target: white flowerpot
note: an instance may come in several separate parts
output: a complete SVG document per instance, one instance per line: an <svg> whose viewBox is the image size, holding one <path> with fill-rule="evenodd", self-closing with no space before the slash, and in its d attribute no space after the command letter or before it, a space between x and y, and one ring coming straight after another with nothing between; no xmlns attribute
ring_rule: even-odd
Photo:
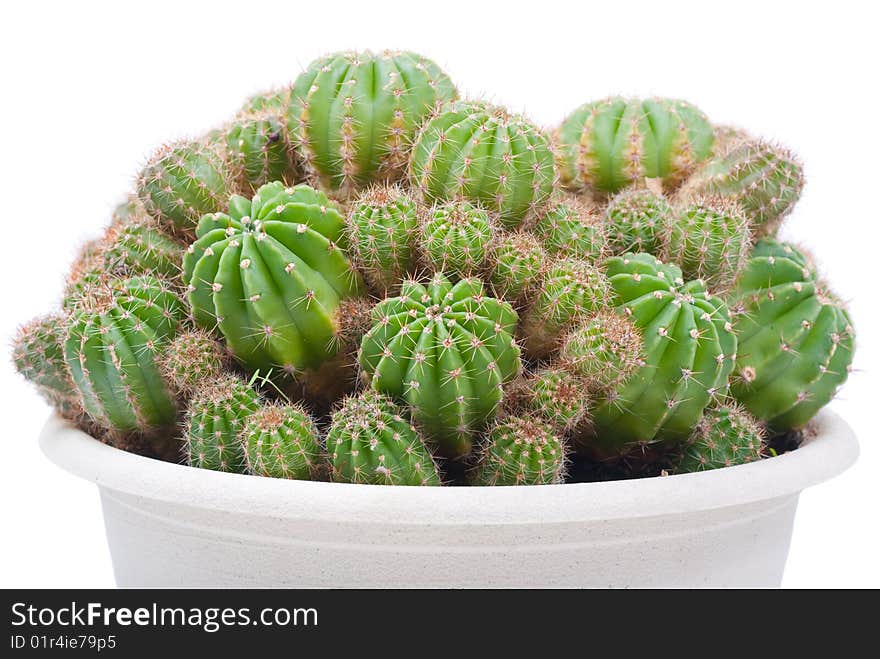
<svg viewBox="0 0 880 659"><path fill-rule="evenodd" d="M40 439L43 450L56 465L98 484L117 583L121 586L392 587L606 587L779 586L783 574L800 490L841 473L855 461L859 448L849 425L827 409L816 420L817 434L795 451L760 462L702 473L612 482L523 487L394 487L294 481L221 473L151 460L106 446L55 417L48 420Z"/></svg>

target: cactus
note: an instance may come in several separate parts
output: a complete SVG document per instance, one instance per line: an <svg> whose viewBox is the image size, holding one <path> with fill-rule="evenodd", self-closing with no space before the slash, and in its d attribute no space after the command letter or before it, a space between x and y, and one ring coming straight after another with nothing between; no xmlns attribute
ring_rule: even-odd
<svg viewBox="0 0 880 659"><path fill-rule="evenodd" d="M698 164L711 156L713 143L712 128L705 116L695 107L683 101L667 99L631 99L614 97L581 105L566 118L556 132L556 139L560 147L560 166L562 182L570 186L582 187L601 193L613 193L645 179L660 179L666 188L674 188L686 178Z"/></svg>
<svg viewBox="0 0 880 659"><path fill-rule="evenodd" d="M735 126L727 125L716 125L713 129L714 138L713 143L713 157L725 156L734 148L744 142L754 140L754 138L745 130Z"/></svg>
<svg viewBox="0 0 880 659"><path fill-rule="evenodd" d="M65 360L86 413L100 426L119 431L146 431L165 426L175 420L177 411L174 399L155 360L169 339L173 337L185 315L185 304L167 284L152 276L139 276L106 284L92 290L72 314L64 344Z"/></svg>
<svg viewBox="0 0 880 659"><path fill-rule="evenodd" d="M185 330L177 334L166 346L158 361L163 378L174 390L188 395L210 380L218 378L230 369L230 356L224 346L208 333L200 330Z"/></svg>
<svg viewBox="0 0 880 659"><path fill-rule="evenodd" d="M537 415L561 434L573 432L589 423L591 402L587 384L582 378L566 369L558 366L551 366L536 371L511 383L505 392L504 401L505 410L516 412L529 416Z"/></svg>
<svg viewBox="0 0 880 659"><path fill-rule="evenodd" d="M154 274L170 280L180 275L184 246L160 230L149 221L140 222L129 220L124 223L113 223L106 231L99 246L100 256L99 271L119 275Z"/></svg>
<svg viewBox="0 0 880 659"><path fill-rule="evenodd" d="M202 215L219 211L227 204L229 195L229 176L224 160L215 148L196 142L178 142L163 146L156 152L138 175L136 187L138 196L147 212L170 230L186 235L191 235Z"/></svg>
<svg viewBox="0 0 880 659"><path fill-rule="evenodd" d="M473 479L474 484L495 486L556 484L563 482L566 468L566 452L564 443L555 433L553 427L543 421L528 417L511 417L497 423L488 433Z"/></svg>
<svg viewBox="0 0 880 659"><path fill-rule="evenodd" d="M316 477L324 462L317 426L306 410L298 405L263 404L247 421L241 433L241 437L250 473L268 477L307 480Z"/></svg>
<svg viewBox="0 0 880 659"><path fill-rule="evenodd" d="M457 201L435 207L420 228L419 234L421 251L429 267L435 271L441 271L450 276L466 277L476 274L482 267L488 255L493 235L493 225L487 213L465 201Z"/></svg>
<svg viewBox="0 0 880 659"><path fill-rule="evenodd" d="M755 232L761 235L772 235L799 199L804 183L803 168L797 157L787 149L761 140L750 140L741 142L726 153L709 161L682 188L681 195L706 194L721 195L739 203L754 225Z"/></svg>
<svg viewBox="0 0 880 659"><path fill-rule="evenodd" d="M357 201L347 219L348 240L353 260L373 287L384 292L393 291L402 279L414 270L413 248L419 220L418 209L413 199L398 186L381 185L370 188Z"/></svg>
<svg viewBox="0 0 880 659"><path fill-rule="evenodd" d="M416 429L405 417L403 412L392 400L381 394L367 390L359 395L346 398L334 413L326 440L334 481L367 484L424 486L441 484L437 466Z"/></svg>
<svg viewBox="0 0 880 659"><path fill-rule="evenodd" d="M751 247L751 233L748 219L737 203L721 197L692 199L685 207L676 209L668 226L668 237L661 256L668 261L672 261L681 267L684 277L688 279L703 279L710 288L717 290L730 286L742 267Z"/></svg>
<svg viewBox="0 0 880 659"><path fill-rule="evenodd" d="M608 394L594 413L595 436L592 446L601 454L626 452L629 443L657 441L673 443L686 439L710 402L727 391L729 375L733 369L737 348L737 338L733 332L727 307L720 299L709 294L700 280L685 282L678 267L665 264L649 254L629 254L608 259L606 267L613 294L612 299L619 312L629 318L641 334L645 364Z"/></svg>
<svg viewBox="0 0 880 659"><path fill-rule="evenodd" d="M295 160L284 120L278 113L262 112L239 116L230 123L222 137L223 152L234 191L243 195L251 195L263 185L275 181L281 181L287 184L295 183L297 173Z"/></svg>
<svg viewBox="0 0 880 659"><path fill-rule="evenodd" d="M250 416L259 408L259 395L244 381L236 375L227 375L205 381L194 391L187 407L184 436L187 461L190 466L219 471L238 473L247 473L247 466L244 448L240 434Z"/></svg>
<svg viewBox="0 0 880 659"><path fill-rule="evenodd" d="M490 280L495 296L511 301L517 301L528 295L536 285L546 258L545 252L536 238L530 233L521 230L513 232L508 232L496 237L491 248L490 261L491 265Z"/></svg>
<svg viewBox="0 0 880 659"><path fill-rule="evenodd" d="M260 188L251 201L237 195L230 198L229 213L206 214L199 223L196 239L184 257L184 277L189 286L189 300L196 323L204 329L219 329L233 353L249 368L265 371L280 367L289 374L316 367L336 354L339 348L338 334L346 319L338 316L340 300L361 293L362 282L344 254L344 219L324 194L304 185L286 189L281 182L273 182Z"/></svg>
<svg viewBox="0 0 880 659"><path fill-rule="evenodd" d="M681 473L703 471L752 462L761 459L765 432L760 424L746 412L735 405L726 404L708 408L687 441L681 448L680 453L675 460L674 471Z"/></svg>
<svg viewBox="0 0 880 659"><path fill-rule="evenodd" d="M527 353L536 358L545 357L558 348L563 334L579 321L598 311L605 301L609 293L608 281L599 269L585 262L574 259L559 259L551 263L542 277L539 289L524 316L521 331Z"/></svg>
<svg viewBox="0 0 880 659"><path fill-rule="evenodd" d="M754 248L732 294L735 324L740 343L732 389L734 396L752 414L766 423L775 433L803 427L830 399L847 378L854 351L854 332L850 318L842 303L819 281L806 255L794 247L771 239L762 239Z"/></svg>
<svg viewBox="0 0 880 659"><path fill-rule="evenodd" d="M608 243L611 253L619 255L632 252L659 253L662 246L673 211L669 203L664 197L644 188L632 188L621 192L611 199L606 209L606 227Z"/></svg>
<svg viewBox="0 0 880 659"><path fill-rule="evenodd" d="M583 378L592 391L607 393L626 380L645 364L641 334L632 322L626 317L610 311L602 311L578 326L569 333L563 343L560 356L562 365L567 369Z"/></svg>
<svg viewBox="0 0 880 659"><path fill-rule="evenodd" d="M409 168L410 181L427 202L436 202L463 199L476 203L498 214L504 227L509 229L516 228L528 216L539 212L548 201L553 190L556 175L553 155L548 140L540 130L523 117L511 114L502 108L479 102L457 102L437 113L423 126L416 139Z"/></svg>
<svg viewBox="0 0 880 659"><path fill-rule="evenodd" d="M463 279L454 285L440 272L426 286L414 281L404 281L399 297L387 298L373 308L373 325L363 338L359 358L360 364L373 389L407 401L413 412L413 416L446 457L462 456L470 451L473 433L494 416L502 396L502 385L520 371L520 350L512 336L518 319L517 314L508 303L486 296L481 282L475 279Z"/></svg>
<svg viewBox="0 0 880 659"><path fill-rule="evenodd" d="M448 76L431 60L409 52L384 51L376 54L368 51L335 53L314 61L295 81L287 101L287 122L291 140L304 160L308 172L327 187L346 190L382 180L396 180L402 173L408 160L410 145L418 127L437 105L456 98L456 91ZM263 105L276 106L280 103L270 97L263 100Z"/></svg>
<svg viewBox="0 0 880 659"><path fill-rule="evenodd" d="M535 223L534 231L548 252L559 257L574 258L592 263L602 261L606 250L606 230L603 222L595 207L578 199L571 197L564 201L556 204L550 209Z"/></svg>

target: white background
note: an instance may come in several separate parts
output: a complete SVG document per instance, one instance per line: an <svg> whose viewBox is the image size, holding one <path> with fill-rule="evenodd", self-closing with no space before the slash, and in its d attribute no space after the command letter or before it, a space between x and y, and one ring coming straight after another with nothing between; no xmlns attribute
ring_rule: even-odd
<svg viewBox="0 0 880 659"><path fill-rule="evenodd" d="M854 427L863 445L860 462L843 476L803 494L784 583L788 587L880 586L878 487L880 480L880 437L873 422L880 413L878 294L880 139L877 16L866 2L612 2L416 2L171 2L2 3L0 45L0 220L7 243L0 264L0 333L7 344L17 325L46 310L62 289L64 272L79 242L97 233L151 150L170 138L196 134L226 119L248 94L291 81L306 63L327 51L351 48L406 48L424 53L444 67L465 95L483 97L526 113L542 125L553 125L578 104L614 93L683 97L697 104L716 122L731 122L794 147L806 162L808 184L786 234L814 249L834 288L849 301L858 334L857 369L834 406ZM48 410L3 359L0 379L3 430L0 451L0 587L113 586L96 487L56 469L40 453L36 439Z"/></svg>

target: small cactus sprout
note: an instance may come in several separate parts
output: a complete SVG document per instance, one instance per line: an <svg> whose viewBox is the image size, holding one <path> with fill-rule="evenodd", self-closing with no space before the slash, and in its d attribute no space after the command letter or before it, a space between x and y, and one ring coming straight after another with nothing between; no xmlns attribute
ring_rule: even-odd
<svg viewBox="0 0 880 659"><path fill-rule="evenodd" d="M90 292L110 279L109 275L103 272L103 243L101 239L94 239L86 242L80 247L68 273L62 298L62 306L65 311L69 311L73 309L84 299L88 297Z"/></svg>
<svg viewBox="0 0 880 659"><path fill-rule="evenodd" d="M524 316L521 329L527 353L536 358L546 357L559 347L563 335L581 320L597 312L606 301L609 294L608 280L597 267L576 259L558 259L551 264L542 275L540 286Z"/></svg>
<svg viewBox="0 0 880 659"><path fill-rule="evenodd" d="M287 106L287 121L291 139L304 161L308 171L326 187L345 190L384 180L396 180L403 172L408 159L410 146L417 129L438 105L455 98L457 92L448 76L431 60L409 52L385 51L378 53L366 52L336 52L316 60L297 78L291 90ZM271 98L263 103L278 105Z"/></svg>
<svg viewBox="0 0 880 659"><path fill-rule="evenodd" d="M438 206L433 209L420 228L420 247L426 261L433 271L441 271L450 276L467 277L477 273L481 269L488 255L493 235L493 226L488 214L483 210L465 201L457 201Z"/></svg>
<svg viewBox="0 0 880 659"><path fill-rule="evenodd" d="M155 219L148 214L141 201L136 194L130 194L126 199L115 207L112 213L110 226L115 227L125 226L131 224L141 225L155 223Z"/></svg>
<svg viewBox="0 0 880 659"><path fill-rule="evenodd" d="M419 213L415 201L398 186L378 185L370 188L359 197L348 217L347 223L349 250L355 263L364 274L369 284L377 290L385 292L394 290L401 280L414 271L413 247L419 221Z"/></svg>
<svg viewBox="0 0 880 659"><path fill-rule="evenodd" d="M62 314L48 314L34 319L21 327L13 341L12 357L15 368L25 379L32 383L47 402L58 410L60 414L66 418L75 418L82 412L80 401L64 359L63 344L67 324Z"/></svg>
<svg viewBox="0 0 880 659"><path fill-rule="evenodd" d="M490 280L494 294L498 297L510 301L518 301L533 290L540 277L541 270L546 260L546 253L535 236L523 230L512 232L504 232L493 241L490 260Z"/></svg>
<svg viewBox="0 0 880 659"><path fill-rule="evenodd" d="M535 224L533 230L549 253L561 257L580 259L592 263L601 261L605 255L606 245L606 230L601 216L593 206L574 197L568 197L564 201L554 204Z"/></svg>
<svg viewBox="0 0 880 659"><path fill-rule="evenodd" d="M799 198L804 184L803 168L798 158L787 149L761 140L742 141L722 156L712 159L693 175L681 191L682 195L701 194L721 195L739 203L754 225L755 232L760 235L772 235L792 209Z"/></svg>
<svg viewBox="0 0 880 659"><path fill-rule="evenodd" d="M230 191L227 168L222 156L214 147L195 142L179 142L162 146L152 157L137 177L137 193L147 212L168 229L190 236L202 215L219 211L227 204Z"/></svg>
<svg viewBox="0 0 880 659"><path fill-rule="evenodd" d="M644 364L643 349L641 333L627 317L611 311L602 311L572 330L565 339L561 351L561 361L563 366L584 379L590 390L605 393L609 392L632 375Z"/></svg>
<svg viewBox="0 0 880 659"><path fill-rule="evenodd" d="M263 112L239 116L227 127L223 139L224 156L228 167L232 185L235 192L249 196L266 183L277 181L293 184L297 175L293 152L283 118L278 113Z"/></svg>
<svg viewBox="0 0 880 659"><path fill-rule="evenodd" d="M566 434L584 426L589 422L590 395L589 388L584 380L570 371L557 366L550 366L513 381L505 392L504 403L505 410L514 410L526 415L537 415L559 433Z"/></svg>
<svg viewBox="0 0 880 659"><path fill-rule="evenodd" d="M751 247L751 234L747 217L737 203L721 197L711 197L693 200L683 207L676 209L669 224L667 241L662 256L668 261L676 262L681 268L686 279L703 279L712 290L724 289L730 286L742 267Z"/></svg>
<svg viewBox="0 0 880 659"><path fill-rule="evenodd" d="M631 252L658 253L663 245L665 233L673 212L666 198L645 188L630 188L619 193L611 199L606 209L606 227L608 243L611 252L616 255L620 255Z"/></svg>
<svg viewBox="0 0 880 659"><path fill-rule="evenodd" d="M273 182L260 188L251 201L234 194L229 203L229 213L206 214L199 223L195 239L184 258L184 278L189 286L189 300L196 323L206 330L218 329L237 358L250 368L267 372L273 369L293 373L318 366L335 355L339 349L338 333L341 323L337 314L341 300L361 293L362 283L342 250L345 243L343 216L324 194L304 185L286 189L282 182Z"/></svg>
<svg viewBox="0 0 880 659"><path fill-rule="evenodd" d="M299 405L264 404L248 418L241 434L249 472L256 475L277 478L308 480L316 476L324 461L317 426L306 410Z"/></svg>
<svg viewBox="0 0 880 659"><path fill-rule="evenodd" d="M485 295L482 283L475 279L463 279L454 285L439 272L427 286L414 281L404 281L399 296L385 299L373 308L373 327L364 335L359 354L360 365L372 388L408 403L415 419L445 457L465 456L471 449L473 433L494 417L502 397L502 385L520 372L520 350L513 337L518 318L513 308L507 303Z"/></svg>
<svg viewBox="0 0 880 659"><path fill-rule="evenodd" d="M246 422L259 408L259 396L244 380L234 375L229 375L216 379L207 380L194 391L187 408L184 437L188 465L212 470L239 473L247 473L247 465L244 448L240 434Z"/></svg>
<svg viewBox="0 0 880 659"><path fill-rule="evenodd" d="M101 271L122 276L128 275L149 274L161 276L169 280L180 275L184 246L160 230L152 221L138 222L130 220L124 223L113 223L105 232L99 248L102 261Z"/></svg>
<svg viewBox="0 0 880 659"><path fill-rule="evenodd" d="M524 117L508 113L505 109L480 102L458 102L444 108L427 121L419 133L413 148L409 171L411 183L428 203L463 199L476 203L499 215L504 228L515 229L528 217L540 211L547 203L553 190L556 174L553 154L547 137Z"/></svg>
<svg viewBox="0 0 880 659"><path fill-rule="evenodd" d="M422 486L440 485L441 481L436 464L415 427L406 418L403 411L392 400L381 394L368 390L356 396L346 398L333 415L326 441L334 481L365 484Z"/></svg>
<svg viewBox="0 0 880 659"><path fill-rule="evenodd" d="M107 283L91 291L71 316L64 345L65 360L86 413L101 427L119 431L146 431L168 425L176 419L176 403L157 365L157 358L167 342L175 335L185 315L185 305L168 284L155 277L145 275Z"/></svg>
<svg viewBox="0 0 880 659"><path fill-rule="evenodd" d="M229 371L231 358L224 346L211 335L201 330L185 330L176 335L166 346L158 361L163 378L177 391L186 394L190 394L209 380L216 379Z"/></svg>
<svg viewBox="0 0 880 659"><path fill-rule="evenodd" d="M745 130L735 126L727 125L716 125L713 129L714 138L713 147L713 157L724 156L741 143L755 139Z"/></svg>
<svg viewBox="0 0 880 659"><path fill-rule="evenodd" d="M495 424L488 433L473 479L475 485L489 486L536 485L563 483L566 469L566 447L551 425L532 417L510 417Z"/></svg>
<svg viewBox="0 0 880 659"><path fill-rule="evenodd" d="M765 432L760 424L749 414L735 405L726 404L708 408L696 426L691 436L682 446L680 454L675 460L674 470L679 473L704 471L761 460Z"/></svg>
<svg viewBox="0 0 880 659"><path fill-rule="evenodd" d="M705 116L695 107L683 101L667 99L630 99L614 97L580 106L566 118L555 133L561 152L561 177L564 184L602 193L612 194L646 179L659 179L665 187L673 188L683 181L696 166L711 155L713 142L712 128Z"/></svg>
<svg viewBox="0 0 880 659"><path fill-rule="evenodd" d="M794 247L771 239L762 239L754 248L732 294L736 330L741 340L731 389L735 397L752 414L766 423L773 432L780 432L803 427L834 395L847 378L853 355L855 337L850 317L843 305L817 278L806 255Z"/></svg>

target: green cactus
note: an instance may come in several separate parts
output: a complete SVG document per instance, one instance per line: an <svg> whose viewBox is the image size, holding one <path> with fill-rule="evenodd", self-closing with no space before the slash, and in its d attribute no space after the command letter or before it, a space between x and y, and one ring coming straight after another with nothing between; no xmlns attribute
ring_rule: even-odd
<svg viewBox="0 0 880 659"><path fill-rule="evenodd" d="M326 440L334 481L366 484L423 486L440 485L441 481L436 464L416 429L405 417L403 412L392 400L381 394L367 390L358 395L346 398L332 417Z"/></svg>
<svg viewBox="0 0 880 659"><path fill-rule="evenodd" d="M401 280L414 271L414 260L413 249L419 221L419 212L415 201L398 186L381 185L372 187L359 197L347 219L349 250L354 261L374 288L384 292L395 290Z"/></svg>
<svg viewBox="0 0 880 659"><path fill-rule="evenodd" d="M566 451L564 443L549 424L537 419L528 417L510 417L499 422L488 432L478 465L473 476L473 484L489 486L534 485L563 483L566 469Z"/></svg>
<svg viewBox="0 0 880 659"><path fill-rule="evenodd" d="M491 220L485 211L465 201L456 201L435 207L420 228L419 239L421 250L429 267L435 271L442 271L449 276L466 277L476 274L481 270L488 256L494 231Z"/></svg>
<svg viewBox="0 0 880 659"><path fill-rule="evenodd" d="M740 142L724 154L711 160L692 176L682 190L683 195L704 194L721 195L739 203L754 225L755 232L760 235L773 235L799 199L804 183L803 167L797 157L787 149L761 140L748 140Z"/></svg>
<svg viewBox="0 0 880 659"><path fill-rule="evenodd" d="M71 311L84 299L88 298L90 291L99 287L109 281L111 277L103 271L104 260L103 255L103 240L99 238L88 241L81 245L69 270L62 297L62 308L66 311Z"/></svg>
<svg viewBox="0 0 880 659"><path fill-rule="evenodd" d="M548 201L553 190L556 176L554 160L548 139L539 129L523 117L511 114L502 108L479 102L457 102L436 113L421 129L414 144L409 171L411 183L429 203L465 199L498 214L504 227L510 229L516 228L527 217L540 211Z"/></svg>
<svg viewBox="0 0 880 659"><path fill-rule="evenodd" d="M205 381L194 391L187 407L184 436L187 461L190 466L219 471L238 473L247 473L247 463L240 433L248 420L260 407L259 395L246 382L236 375L227 375Z"/></svg>
<svg viewBox="0 0 880 659"><path fill-rule="evenodd" d="M286 105L288 130L292 141L303 159L307 170L327 187L346 190L381 180L395 180L402 174L409 156L409 149L417 129L438 105L455 98L456 91L448 76L431 60L409 52L385 51L378 53L366 52L339 52L314 60L295 81L286 104L270 97L264 98L261 104L271 106Z"/></svg>
<svg viewBox="0 0 880 659"><path fill-rule="evenodd" d="M136 194L129 194L123 202L117 204L112 213L110 227L116 227L125 226L129 224L135 224L139 225L155 223L155 219L148 214L142 202Z"/></svg>
<svg viewBox="0 0 880 659"><path fill-rule="evenodd" d="M260 188L251 201L236 195L230 199L229 214L219 213L205 215L199 223L196 240L183 259L184 279L189 285L189 300L196 323L206 329L219 329L233 353L249 368L264 371L280 368L290 374L316 367L338 353L340 329L347 319L338 316L339 305L344 298L361 294L362 282L342 250L345 245L343 216L324 194L304 185L288 188L278 181Z"/></svg>
<svg viewBox="0 0 880 659"><path fill-rule="evenodd" d="M663 245L668 225L673 213L672 208L665 198L647 189L633 188L620 192L611 199L606 209L606 227L609 249L615 256L632 252L659 253Z"/></svg>
<svg viewBox="0 0 880 659"><path fill-rule="evenodd" d="M260 112L240 116L233 120L222 137L222 147L234 191L240 194L250 196L263 185L276 181L281 181L287 184L295 183L297 173L296 164L283 116L278 113Z"/></svg>
<svg viewBox="0 0 880 659"><path fill-rule="evenodd" d="M230 192L228 171L225 162L216 148L197 142L178 142L162 146L154 155L138 175L136 187L138 196L147 212L167 228L185 235L191 235L202 215L219 211L227 204Z"/></svg>
<svg viewBox="0 0 880 659"><path fill-rule="evenodd" d="M561 434L569 433L589 423L591 400L587 384L582 378L568 370L557 366L550 366L536 371L514 381L506 390L503 403L505 410L526 415L536 415Z"/></svg>
<svg viewBox="0 0 880 659"><path fill-rule="evenodd" d="M708 408L674 461L674 472L681 473L704 471L756 461L762 458L764 431L760 424L745 411L734 405L727 404Z"/></svg>
<svg viewBox="0 0 880 659"><path fill-rule="evenodd" d="M713 143L713 130L706 117L695 107L683 101L667 99L631 99L615 97L581 105L563 121L556 134L561 153L560 165L562 182L567 185L581 187L601 193L613 193L645 179L660 179L665 186L673 188L683 181L698 164L711 156Z"/></svg>
<svg viewBox="0 0 880 659"><path fill-rule="evenodd" d="M519 317L509 304L485 295L482 283L475 279L463 279L454 285L439 272L427 286L414 281L404 281L399 297L388 298L376 305L373 311L374 326L364 335L359 356L360 364L373 389L407 401L413 412L413 416L446 457L462 456L470 451L473 433L494 416L502 396L502 385L520 371L520 349L512 337Z"/></svg>
<svg viewBox="0 0 880 659"><path fill-rule="evenodd" d="M855 335L850 318L842 303L819 281L806 255L793 246L770 239L762 239L754 248L732 294L736 330L740 341L732 392L750 413L768 424L771 430L779 432L802 427L827 403L847 378L853 355Z"/></svg>
<svg viewBox="0 0 880 659"><path fill-rule="evenodd" d="M102 427L120 431L147 431L173 423L177 412L174 398L155 361L169 339L173 337L186 313L184 303L168 285L157 278L145 275L103 285L89 293L72 314L64 344L65 360L86 413Z"/></svg>
<svg viewBox="0 0 880 659"><path fill-rule="evenodd" d="M167 343L158 361L163 378L177 391L189 395L209 380L216 379L230 370L231 357L225 347L211 335L201 330L183 330Z"/></svg>
<svg viewBox="0 0 880 659"><path fill-rule="evenodd" d="M124 223L113 223L106 231L100 244L100 271L117 275L154 274L170 280L180 275L184 246L160 230L149 221L139 222L130 220Z"/></svg>
<svg viewBox="0 0 880 659"><path fill-rule="evenodd" d="M626 317L610 311L601 311L572 330L566 337L563 343L560 355L562 366L583 378L591 391L607 393L626 380L645 364L641 334L634 324Z"/></svg>
<svg viewBox="0 0 880 659"><path fill-rule="evenodd" d="M713 130L714 137L713 144L713 157L725 156L734 148L744 142L755 140L748 132L741 128L729 125L714 125Z"/></svg>
<svg viewBox="0 0 880 659"><path fill-rule="evenodd" d="M319 431L313 419L301 405L263 404L247 421L242 431L241 436L250 473L261 476L290 479L309 480L317 476L324 463L324 458L319 439Z"/></svg>
<svg viewBox="0 0 880 659"><path fill-rule="evenodd" d="M542 276L539 289L524 316L521 331L527 353L536 358L545 357L558 348L564 334L579 321L598 311L605 302L609 294L608 280L597 267L576 259L558 259L550 264Z"/></svg>
<svg viewBox="0 0 880 659"><path fill-rule="evenodd" d="M607 238L606 231L602 218L594 206L570 196L565 200L552 206L535 224L533 230L549 253L559 257L580 259L591 263L600 262L605 256Z"/></svg>
<svg viewBox="0 0 880 659"><path fill-rule="evenodd" d="M517 301L528 295L534 288L539 279L541 270L546 260L546 253L535 236L528 232L520 230L513 232L504 232L501 236L497 236L492 246L489 261L491 265L490 272L490 281L495 296L511 301Z"/></svg>
<svg viewBox="0 0 880 659"><path fill-rule="evenodd" d="M607 260L606 268L613 293L612 300L619 313L628 317L641 334L645 364L608 394L594 413L596 436L592 445L598 453L615 454L626 451L629 444L639 442L676 442L686 439L710 402L726 392L737 349L737 339L732 329L728 309L721 299L709 294L700 280L685 282L678 266L664 264L650 254L630 254Z"/></svg>

